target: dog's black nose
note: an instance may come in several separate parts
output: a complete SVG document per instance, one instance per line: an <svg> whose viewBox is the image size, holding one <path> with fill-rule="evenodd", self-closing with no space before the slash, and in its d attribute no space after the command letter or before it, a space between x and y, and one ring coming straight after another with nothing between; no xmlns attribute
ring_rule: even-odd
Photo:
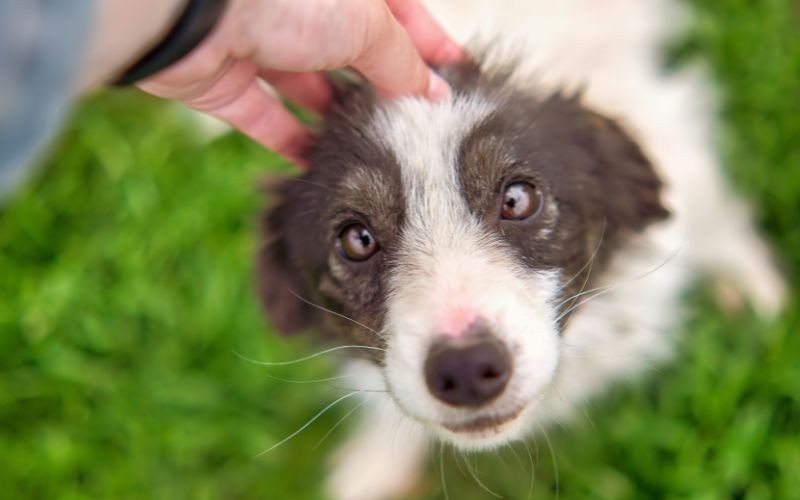
<svg viewBox="0 0 800 500"><path fill-rule="evenodd" d="M476 407L484 405L502 393L510 376L512 365L510 354L500 341L482 335L478 337L448 339L437 342L431 349L425 364L425 377L430 392L438 399L452 406L461 406Z"/></svg>

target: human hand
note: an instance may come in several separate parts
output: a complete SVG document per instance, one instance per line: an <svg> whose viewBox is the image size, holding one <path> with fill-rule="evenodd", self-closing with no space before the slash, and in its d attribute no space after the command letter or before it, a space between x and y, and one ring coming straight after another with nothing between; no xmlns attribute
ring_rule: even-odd
<svg viewBox="0 0 800 500"><path fill-rule="evenodd" d="M443 31L416 0L230 0L227 12L215 30L200 46L179 62L137 85L144 90L157 96L173 99L223 120L260 143L299 164L304 166L303 151L311 138L309 132L283 105L280 99L262 87L258 79L266 80L282 97L313 110L322 111L332 100L332 91L321 71L349 67L358 71L386 97L409 95L426 97L433 100L446 99L450 94L449 86L423 62L438 64L455 62L463 57L463 52Z"/></svg>

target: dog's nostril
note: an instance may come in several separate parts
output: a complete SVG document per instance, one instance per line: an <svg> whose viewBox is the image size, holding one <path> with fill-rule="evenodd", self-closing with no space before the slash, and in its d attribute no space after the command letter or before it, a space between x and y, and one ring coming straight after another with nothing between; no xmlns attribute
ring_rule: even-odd
<svg viewBox="0 0 800 500"><path fill-rule="evenodd" d="M470 339L448 339L435 344L429 354L425 366L425 377L430 392L438 399L452 406L468 406L475 407L484 405L501 394L505 388L511 372L511 357L503 344L491 338L482 337Z"/></svg>
<svg viewBox="0 0 800 500"><path fill-rule="evenodd" d="M450 377L446 377L442 379L441 389L444 391L450 391L456 388L456 384L454 380Z"/></svg>
<svg viewBox="0 0 800 500"><path fill-rule="evenodd" d="M482 369L481 373L481 377L488 380L491 379L495 379L499 377L500 373L490 366L486 366Z"/></svg>

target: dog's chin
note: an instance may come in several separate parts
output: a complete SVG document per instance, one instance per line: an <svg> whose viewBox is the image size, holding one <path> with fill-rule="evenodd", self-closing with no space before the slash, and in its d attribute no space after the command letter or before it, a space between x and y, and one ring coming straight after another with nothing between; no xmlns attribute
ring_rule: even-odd
<svg viewBox="0 0 800 500"><path fill-rule="evenodd" d="M483 416L460 422L452 422L442 423L435 426L435 432L440 439L460 449L467 451L482 451L494 449L514 441L524 438L528 430L529 418L526 418L530 412L530 407L522 407L498 415Z"/></svg>

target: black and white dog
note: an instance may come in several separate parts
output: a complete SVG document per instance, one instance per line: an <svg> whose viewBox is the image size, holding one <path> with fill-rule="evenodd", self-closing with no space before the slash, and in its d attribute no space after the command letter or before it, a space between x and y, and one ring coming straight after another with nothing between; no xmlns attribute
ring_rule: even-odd
<svg viewBox="0 0 800 500"><path fill-rule="evenodd" d="M670 354L671 332L680 321L679 294L699 272L718 274L737 284L758 309L768 314L779 309L784 288L742 205L725 188L711 148L711 117L701 79L691 74L664 75L658 70L657 47L674 15L667 0L542 0L497 2L456 0L435 2L430 9L461 40L481 34L525 41L524 58L510 62L488 53L479 61L440 70L454 88L453 100L435 103L409 98L386 103L365 86L343 94L311 154L311 170L300 179L279 184L264 222L265 240L257 269L264 303L277 329L288 332L317 328L349 343L377 348L374 362L353 362L354 387L377 391L364 392L366 415L340 456L328 486L333 497L351 500L382 498L402 493L412 482L430 438L442 439L464 449L487 449L526 436L614 381Z"/></svg>

